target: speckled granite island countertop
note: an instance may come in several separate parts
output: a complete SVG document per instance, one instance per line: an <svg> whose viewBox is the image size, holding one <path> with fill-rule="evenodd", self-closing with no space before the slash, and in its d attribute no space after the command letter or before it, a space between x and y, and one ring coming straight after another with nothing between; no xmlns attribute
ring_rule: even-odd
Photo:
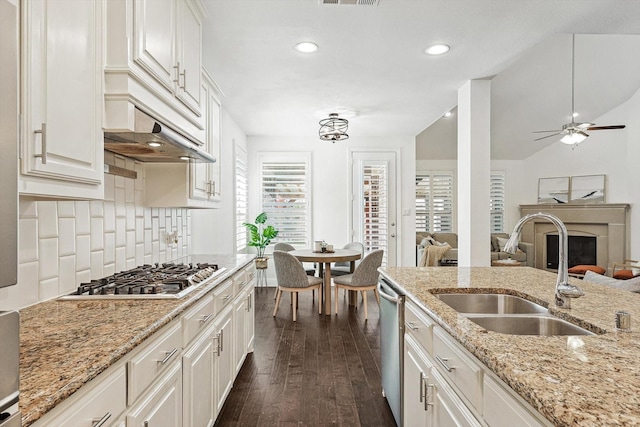
<svg viewBox="0 0 640 427"><path fill-rule="evenodd" d="M554 298L556 274L527 267L456 268L452 267L400 267L382 269L383 275L407 291L407 296L419 304L450 334L551 422L559 426L640 426L640 295L570 278L570 282L580 287L586 295L573 301L570 311L550 307L551 314L602 334L576 337L558 336L545 337L509 335L488 331L460 315L433 295L444 291L470 292L474 293L514 291L508 293L526 298L547 306ZM614 321L617 309L631 312L631 332L616 332Z"/></svg>
<svg viewBox="0 0 640 427"><path fill-rule="evenodd" d="M28 426L132 350L150 336L179 315L199 299L250 262L255 255L191 255L189 262L210 262L226 268L225 272L215 280L181 299L129 300L90 300L64 301L52 300L20 310L21 320L20 343L20 405L23 427Z"/></svg>

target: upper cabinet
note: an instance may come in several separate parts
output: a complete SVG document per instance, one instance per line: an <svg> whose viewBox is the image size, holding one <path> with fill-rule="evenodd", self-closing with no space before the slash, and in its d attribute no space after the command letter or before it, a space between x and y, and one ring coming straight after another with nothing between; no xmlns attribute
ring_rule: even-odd
<svg viewBox="0 0 640 427"><path fill-rule="evenodd" d="M134 0L134 61L167 90L175 95L180 101L197 115L201 115L201 73L202 23L201 14L191 0Z"/></svg>
<svg viewBox="0 0 640 427"><path fill-rule="evenodd" d="M113 132L130 130L132 108L137 107L181 133L203 144L206 138L205 132L206 118L203 114L205 100L201 91L202 81L202 25L207 13L202 0L107 0L107 25L105 81L105 129Z"/></svg>
<svg viewBox="0 0 640 427"><path fill-rule="evenodd" d="M202 148L218 160L214 163L173 163L169 164L153 163L145 163L145 205L155 207L217 208L221 200L220 187L220 165L221 133L220 122L222 93L208 73L203 72L202 84L203 114L206 124L205 143Z"/></svg>
<svg viewBox="0 0 640 427"><path fill-rule="evenodd" d="M22 117L19 189L21 194L60 198L94 199L103 197L103 148L102 115L103 26L104 2L100 0L79 2L75 0L32 0L21 2L22 29L21 40L22 58L21 109Z"/></svg>

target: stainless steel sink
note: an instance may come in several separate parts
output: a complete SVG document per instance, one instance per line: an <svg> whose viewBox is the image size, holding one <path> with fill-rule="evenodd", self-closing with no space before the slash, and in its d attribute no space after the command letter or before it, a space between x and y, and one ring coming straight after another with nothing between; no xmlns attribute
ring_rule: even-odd
<svg viewBox="0 0 640 427"><path fill-rule="evenodd" d="M488 330L504 334L549 336L558 335L595 335L592 332L549 314L548 309L543 306L516 296L500 294L448 293L434 294L440 300L473 322Z"/></svg>
<svg viewBox="0 0 640 427"><path fill-rule="evenodd" d="M547 313L547 308L522 298L516 296L500 294L477 294L452 293L448 294L436 294L435 296L455 310L461 313L486 314L516 314Z"/></svg>
<svg viewBox="0 0 640 427"><path fill-rule="evenodd" d="M585 329L563 320L552 316L529 316L519 315L517 316L468 316L469 320L488 330L504 334L521 335L555 336L560 335L596 335Z"/></svg>

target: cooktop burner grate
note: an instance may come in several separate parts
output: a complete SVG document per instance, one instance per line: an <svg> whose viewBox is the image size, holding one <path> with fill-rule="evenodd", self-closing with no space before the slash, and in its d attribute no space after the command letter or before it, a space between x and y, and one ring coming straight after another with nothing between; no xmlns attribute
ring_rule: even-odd
<svg viewBox="0 0 640 427"><path fill-rule="evenodd" d="M157 263L152 265L147 264L86 283L81 283L75 292L59 299L126 298L180 298L198 288L201 284L213 279L225 271L225 268L219 268L217 264L203 263L192 264L170 263Z"/></svg>

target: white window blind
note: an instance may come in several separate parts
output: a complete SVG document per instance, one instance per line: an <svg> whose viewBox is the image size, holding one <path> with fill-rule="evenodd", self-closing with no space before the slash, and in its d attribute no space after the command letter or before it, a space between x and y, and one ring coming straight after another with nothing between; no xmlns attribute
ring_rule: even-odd
<svg viewBox="0 0 640 427"><path fill-rule="evenodd" d="M365 253L380 249L384 249L383 261L382 265L386 265L388 225L388 166L385 164L365 164L362 171L364 204L363 209L363 244L365 249Z"/></svg>
<svg viewBox="0 0 640 427"><path fill-rule="evenodd" d="M308 191L310 187L309 182L309 160L272 160L264 156L261 160L261 177L262 211L267 213L268 223L274 226L279 232L276 240L302 248L310 247L310 207Z"/></svg>
<svg viewBox="0 0 640 427"><path fill-rule="evenodd" d="M505 196L505 173L492 171L490 179L490 229L492 233L504 232Z"/></svg>
<svg viewBox="0 0 640 427"><path fill-rule="evenodd" d="M416 216L416 231L441 232L449 232L453 231L453 172L445 171L439 172L421 172L416 174L416 200L415 204Z"/></svg>
<svg viewBox="0 0 640 427"><path fill-rule="evenodd" d="M236 231L236 253L243 253L247 247L247 230L243 223L247 222L248 204L248 194L247 153L241 146L235 145L235 195L236 213L235 217Z"/></svg>

